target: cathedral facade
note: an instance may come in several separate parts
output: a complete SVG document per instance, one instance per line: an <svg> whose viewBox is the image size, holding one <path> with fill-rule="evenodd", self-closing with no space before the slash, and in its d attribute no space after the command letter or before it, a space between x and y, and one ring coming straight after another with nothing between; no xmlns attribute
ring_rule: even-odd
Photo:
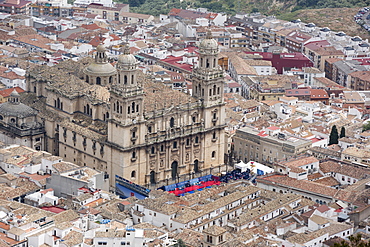
<svg viewBox="0 0 370 247"><path fill-rule="evenodd" d="M93 62L83 60L78 62L66 61L52 67L39 66L29 72L27 79L28 90L34 98L29 97L27 102L40 111L38 116L45 125L45 144L46 150L67 160L82 166L88 166L109 173L111 187L114 186L115 174L140 185L144 185L175 181L180 178L200 175L215 168L220 169L224 164L225 132L225 113L223 97L224 91L223 73L218 64L218 44L208 33L206 38L199 44L199 66L193 72L193 96L171 89L160 83L155 83L146 78L138 68L138 63L127 47L114 66L109 63L104 47L99 44Z"/></svg>

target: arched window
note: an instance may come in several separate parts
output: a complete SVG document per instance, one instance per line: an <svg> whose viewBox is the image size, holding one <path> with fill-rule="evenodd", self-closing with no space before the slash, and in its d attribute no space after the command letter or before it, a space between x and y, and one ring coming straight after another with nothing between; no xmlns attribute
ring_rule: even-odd
<svg viewBox="0 0 370 247"><path fill-rule="evenodd" d="M199 143L199 137L197 135L195 138L195 143Z"/></svg>
<svg viewBox="0 0 370 247"><path fill-rule="evenodd" d="M132 158L135 159L136 157L136 152L134 150L132 153Z"/></svg>
<svg viewBox="0 0 370 247"><path fill-rule="evenodd" d="M117 105L116 110L118 114L119 112L120 105L119 107L119 102L117 102Z"/></svg>
<svg viewBox="0 0 370 247"><path fill-rule="evenodd" d="M106 119L109 119L109 112L106 112Z"/></svg>
<svg viewBox="0 0 370 247"><path fill-rule="evenodd" d="M155 148L153 147L151 147L151 154L155 154Z"/></svg>
<svg viewBox="0 0 370 247"><path fill-rule="evenodd" d="M97 85L101 85L101 78L99 77L96 78L96 83Z"/></svg>
<svg viewBox="0 0 370 247"><path fill-rule="evenodd" d="M135 170L131 172L131 178L135 178L136 176L136 171Z"/></svg>
<svg viewBox="0 0 370 247"><path fill-rule="evenodd" d="M215 158L216 156L216 152L214 150L211 155L212 158Z"/></svg>
<svg viewBox="0 0 370 247"><path fill-rule="evenodd" d="M119 73L118 78L118 82L120 85L121 81L121 75Z"/></svg>
<svg viewBox="0 0 370 247"><path fill-rule="evenodd" d="M132 102L132 113L136 112L135 111L135 102Z"/></svg>
<svg viewBox="0 0 370 247"><path fill-rule="evenodd" d="M209 96L213 95L212 94L212 89L209 89Z"/></svg>
<svg viewBox="0 0 370 247"><path fill-rule="evenodd" d="M86 75L86 82L89 83L89 77L90 76Z"/></svg>
<svg viewBox="0 0 370 247"><path fill-rule="evenodd" d="M111 75L109 78L109 84L112 84L113 82L113 77Z"/></svg>
<svg viewBox="0 0 370 247"><path fill-rule="evenodd" d="M199 162L200 161L196 160L194 162L194 172L197 173L199 172Z"/></svg>
<svg viewBox="0 0 370 247"><path fill-rule="evenodd" d="M134 84L134 75L132 75L131 78L131 84Z"/></svg>
<svg viewBox="0 0 370 247"><path fill-rule="evenodd" d="M220 87L218 87L217 89L217 93L219 96L220 92Z"/></svg>
<svg viewBox="0 0 370 247"><path fill-rule="evenodd" d="M176 149L177 147L177 141L174 141L173 144L173 149Z"/></svg>
<svg viewBox="0 0 370 247"><path fill-rule="evenodd" d="M161 145L160 148L160 152L164 152L164 145Z"/></svg>
<svg viewBox="0 0 370 247"><path fill-rule="evenodd" d="M151 171L150 174L150 182L151 184L155 184L156 182L155 176L155 172L153 171Z"/></svg>
<svg viewBox="0 0 370 247"><path fill-rule="evenodd" d="M173 117L171 117L170 122L170 127L173 128L175 124L175 121Z"/></svg>
<svg viewBox="0 0 370 247"><path fill-rule="evenodd" d="M136 112L139 112L139 105L136 105Z"/></svg>
<svg viewBox="0 0 370 247"><path fill-rule="evenodd" d="M127 76L127 75L124 75L124 84L127 84L127 79L128 81Z"/></svg>
<svg viewBox="0 0 370 247"><path fill-rule="evenodd" d="M127 111L128 114L130 114L130 106L128 106Z"/></svg>
<svg viewBox="0 0 370 247"><path fill-rule="evenodd" d="M175 161L171 164L171 176L173 180L175 180L178 174L178 163L179 162Z"/></svg>
<svg viewBox="0 0 370 247"><path fill-rule="evenodd" d="M216 95L216 85L214 85L213 88L213 95Z"/></svg>
<svg viewBox="0 0 370 247"><path fill-rule="evenodd" d="M207 58L206 60L206 68L209 68L210 66L209 60Z"/></svg>
<svg viewBox="0 0 370 247"><path fill-rule="evenodd" d="M213 132L212 138L215 139L216 139L216 132Z"/></svg>

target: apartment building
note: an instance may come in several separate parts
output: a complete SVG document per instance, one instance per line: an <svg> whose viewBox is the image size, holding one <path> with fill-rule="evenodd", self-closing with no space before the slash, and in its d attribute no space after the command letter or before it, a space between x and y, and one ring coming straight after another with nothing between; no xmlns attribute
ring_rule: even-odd
<svg viewBox="0 0 370 247"><path fill-rule="evenodd" d="M312 146L312 142L309 140L288 135L289 134L280 133L280 128L273 126L261 131L248 126L237 130L233 139L237 159L245 162L252 161L263 163L272 163L278 160L285 159L303 152Z"/></svg>

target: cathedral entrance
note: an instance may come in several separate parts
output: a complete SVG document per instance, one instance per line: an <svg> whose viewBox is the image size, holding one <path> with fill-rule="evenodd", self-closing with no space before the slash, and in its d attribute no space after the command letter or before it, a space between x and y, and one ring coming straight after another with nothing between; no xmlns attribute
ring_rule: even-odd
<svg viewBox="0 0 370 247"><path fill-rule="evenodd" d="M150 174L150 182L151 184L155 184L156 182L155 175L155 171L151 171Z"/></svg>
<svg viewBox="0 0 370 247"><path fill-rule="evenodd" d="M199 162L200 161L196 160L194 162L194 172L197 173L199 172Z"/></svg>
<svg viewBox="0 0 370 247"><path fill-rule="evenodd" d="M178 163L179 162L175 161L171 164L171 168L172 170L171 172L172 180L175 180L177 176L178 172Z"/></svg>

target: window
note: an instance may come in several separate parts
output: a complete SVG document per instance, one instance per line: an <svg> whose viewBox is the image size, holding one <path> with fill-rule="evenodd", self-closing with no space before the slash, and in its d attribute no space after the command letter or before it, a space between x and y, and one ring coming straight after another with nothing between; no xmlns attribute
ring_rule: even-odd
<svg viewBox="0 0 370 247"><path fill-rule="evenodd" d="M164 152L164 145L161 145L160 148L160 152Z"/></svg>
<svg viewBox="0 0 370 247"><path fill-rule="evenodd" d="M189 146L190 144L190 139L188 137L186 140L186 145Z"/></svg>
<svg viewBox="0 0 370 247"><path fill-rule="evenodd" d="M152 133L152 126L148 126L148 133Z"/></svg>
<svg viewBox="0 0 370 247"><path fill-rule="evenodd" d="M173 117L170 119L170 127L173 128L175 124L175 121Z"/></svg>
<svg viewBox="0 0 370 247"><path fill-rule="evenodd" d="M173 143L173 149L176 149L177 147L177 142L175 140Z"/></svg>
<svg viewBox="0 0 370 247"><path fill-rule="evenodd" d="M197 135L195 138L195 143L198 144L199 142L199 137Z"/></svg>
<svg viewBox="0 0 370 247"><path fill-rule="evenodd" d="M136 171L132 171L131 174L131 178L135 178L136 176Z"/></svg>
<svg viewBox="0 0 370 247"><path fill-rule="evenodd" d="M98 245L107 245L107 242L98 242Z"/></svg>
<svg viewBox="0 0 370 247"><path fill-rule="evenodd" d="M212 158L215 158L216 156L216 152L214 150L211 155Z"/></svg>
<svg viewBox="0 0 370 247"><path fill-rule="evenodd" d="M151 147L151 154L155 154L155 147Z"/></svg>
<svg viewBox="0 0 370 247"><path fill-rule="evenodd" d="M135 159L136 157L136 152L134 152L136 151L132 152L132 159Z"/></svg>

